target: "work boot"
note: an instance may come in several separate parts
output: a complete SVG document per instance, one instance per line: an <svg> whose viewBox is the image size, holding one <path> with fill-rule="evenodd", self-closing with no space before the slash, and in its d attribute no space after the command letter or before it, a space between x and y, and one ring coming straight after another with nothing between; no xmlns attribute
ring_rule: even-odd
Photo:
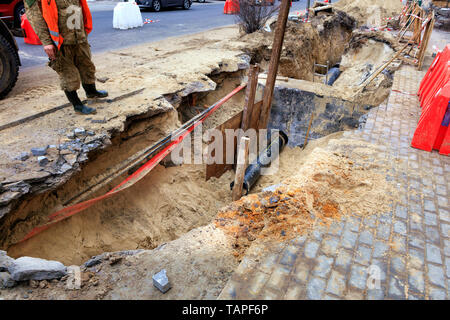
<svg viewBox="0 0 450 320"><path fill-rule="evenodd" d="M74 110L77 112L87 115L96 113L96 109L94 108L89 107L83 104L79 98L77 92L75 91L64 91L68 99L72 104L74 106Z"/></svg>
<svg viewBox="0 0 450 320"><path fill-rule="evenodd" d="M84 84L82 85L85 91L88 98L103 98L108 96L108 92L103 90L97 90L96 87L95 83L93 84Z"/></svg>

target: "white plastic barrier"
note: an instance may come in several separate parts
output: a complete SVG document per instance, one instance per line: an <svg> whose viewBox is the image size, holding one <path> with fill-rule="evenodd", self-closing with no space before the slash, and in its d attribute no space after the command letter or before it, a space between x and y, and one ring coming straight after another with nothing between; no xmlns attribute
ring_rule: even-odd
<svg viewBox="0 0 450 320"><path fill-rule="evenodd" d="M114 9L113 22L113 28L120 29L126 29L138 27L142 27L144 25L141 13L139 7L133 0L132 2L121 2L116 5Z"/></svg>

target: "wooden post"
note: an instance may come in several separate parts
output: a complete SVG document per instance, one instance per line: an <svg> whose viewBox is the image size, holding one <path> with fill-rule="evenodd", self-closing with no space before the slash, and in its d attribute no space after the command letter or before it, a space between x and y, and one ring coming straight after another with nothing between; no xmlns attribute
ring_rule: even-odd
<svg viewBox="0 0 450 320"><path fill-rule="evenodd" d="M245 99L245 103L244 107L241 127L243 131L246 131L250 126L251 117L256 95L256 91L258 82L259 70L259 65L255 65L250 67L248 75L248 83L246 88Z"/></svg>
<svg viewBox="0 0 450 320"><path fill-rule="evenodd" d="M242 195L243 185L246 167L247 167L248 159L249 143L250 139L247 137L242 137L240 142L237 160L235 177L233 190L232 193L232 201L236 201L240 199Z"/></svg>
<svg viewBox="0 0 450 320"><path fill-rule="evenodd" d="M310 0L307 0L306 15L306 19L310 18L309 17L309 12L310 4Z"/></svg>
<svg viewBox="0 0 450 320"><path fill-rule="evenodd" d="M290 8L290 4L291 0L282 0L278 17L276 30L272 47L272 53L269 68L267 79L264 91L263 102L258 128L261 129L266 129L267 127L272 101L274 88L278 69L279 59L280 59L287 21Z"/></svg>
<svg viewBox="0 0 450 320"><path fill-rule="evenodd" d="M421 71L423 65L424 59L428 45L430 37L434 27L435 21L434 13L432 13L430 21L426 24L426 28L423 36L419 53L418 58L418 70Z"/></svg>

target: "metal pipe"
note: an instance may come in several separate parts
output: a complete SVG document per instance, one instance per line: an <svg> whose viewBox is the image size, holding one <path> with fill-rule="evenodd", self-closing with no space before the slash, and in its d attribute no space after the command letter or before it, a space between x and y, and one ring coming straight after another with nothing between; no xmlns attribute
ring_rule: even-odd
<svg viewBox="0 0 450 320"><path fill-rule="evenodd" d="M284 132L280 131L279 132L278 138L272 138L269 130L268 132L268 141L271 141L266 148L260 153L255 161L247 167L244 178L243 189L245 189L245 195L247 195L252 187L256 182L260 176L262 168L267 167L271 164L272 156L272 148L278 151L276 155L277 157L283 148L288 142L288 136ZM234 180L230 185L231 190L233 190L234 184Z"/></svg>

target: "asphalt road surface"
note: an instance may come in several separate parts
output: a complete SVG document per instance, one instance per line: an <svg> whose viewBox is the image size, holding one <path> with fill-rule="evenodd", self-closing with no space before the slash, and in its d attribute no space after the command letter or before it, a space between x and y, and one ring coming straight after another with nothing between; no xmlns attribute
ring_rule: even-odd
<svg viewBox="0 0 450 320"><path fill-rule="evenodd" d="M227 15L223 13L223 8L225 1L210 1L206 3L200 3L194 2L190 10L184 10L180 8L167 9L160 12L142 11L142 19L160 20L156 22L147 24L140 28L124 30L113 29L112 23L113 19L113 10L117 2L109 1L96 1L94 2L89 2L93 17L93 30L89 36L89 42L91 45L93 53L97 53L105 51L133 46L139 44L161 40L169 37L200 32L215 28L235 24L235 17L232 15ZM25 44L23 38L16 38L19 46L19 51L22 63L22 68L37 66L46 64L48 59L41 46ZM291 11L304 10L306 6L306 0L301 0L293 3Z"/></svg>

